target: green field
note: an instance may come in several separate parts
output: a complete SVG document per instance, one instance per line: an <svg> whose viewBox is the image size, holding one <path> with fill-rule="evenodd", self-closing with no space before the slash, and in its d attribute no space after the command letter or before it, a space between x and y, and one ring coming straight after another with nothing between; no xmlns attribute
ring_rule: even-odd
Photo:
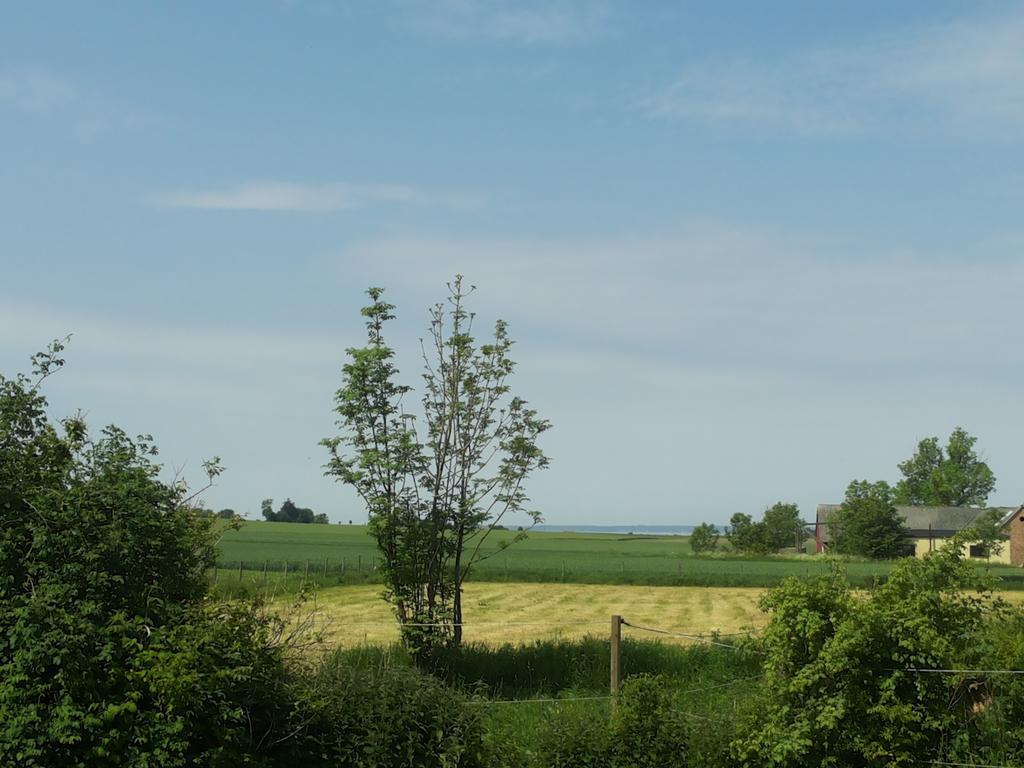
<svg viewBox="0 0 1024 768"><path fill-rule="evenodd" d="M819 556L797 555L754 557L731 555L693 556L687 537L547 532L531 532L526 540L501 549L516 536L512 531L495 531L481 549L489 558L476 565L467 578L471 581L561 582L570 583L717 586L772 586L789 576L803 576L827 573L835 562ZM221 541L220 569L282 574L286 568L293 578L307 575L327 584L373 582L378 554L365 526L248 522L237 531L226 530ZM840 564L854 584L864 585L889 574L891 563L852 561ZM1003 588L1024 588L1024 573L1016 567L992 566L991 571L1003 579Z"/></svg>

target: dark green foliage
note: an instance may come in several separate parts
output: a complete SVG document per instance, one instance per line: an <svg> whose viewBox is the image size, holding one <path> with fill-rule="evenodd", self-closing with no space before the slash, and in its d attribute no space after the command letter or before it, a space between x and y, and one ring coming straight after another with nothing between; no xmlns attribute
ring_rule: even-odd
<svg viewBox="0 0 1024 768"><path fill-rule="evenodd" d="M737 552L748 554L762 554L775 553L782 549L798 547L806 537L804 531L804 525L800 519L797 505L779 502L764 511L761 520L755 522L751 516L743 513L734 514L731 518L727 538Z"/></svg>
<svg viewBox="0 0 1024 768"><path fill-rule="evenodd" d="M206 607L206 571L214 561L210 522L196 517L181 486L160 483L149 439L133 440L112 426L92 440L80 418L66 420L59 429L50 424L37 383L61 366L59 343L36 359L36 383L23 376L0 380L0 718L0 766L159 766L264 764L256 757L265 751L257 729L282 720L271 711L283 673L278 652L266 643L268 622L241 607L219 610Z"/></svg>
<svg viewBox="0 0 1024 768"><path fill-rule="evenodd" d="M855 555L875 559L889 559L910 554L912 547L906 528L895 507L893 489L885 482L852 481L848 488L841 508L830 517L829 522L832 539L831 551L837 554Z"/></svg>
<svg viewBox="0 0 1024 768"><path fill-rule="evenodd" d="M304 759L296 765L336 768L376 767L433 768L440 766L471 768L482 765L482 729L479 709L467 703L465 698L435 679L412 668L386 667L372 670L353 668L343 654L330 661L308 679L308 710L301 714L305 720Z"/></svg>
<svg viewBox="0 0 1024 768"><path fill-rule="evenodd" d="M958 426L950 436L945 451L939 445L937 436L921 440L914 455L898 466L904 478L896 485L895 499L897 503L907 505L946 506L983 506L990 493L994 490L996 479L987 464L981 460L974 449L976 439Z"/></svg>
<svg viewBox="0 0 1024 768"><path fill-rule="evenodd" d="M980 643L989 602L975 570L962 560L958 543L923 559L905 559L892 572L887 583L872 590L865 599L855 598L841 576L802 581L792 580L765 597L762 607L773 615L764 637L766 660L765 700L755 721L746 724L747 735L736 743L736 754L745 764L773 766L910 766L922 760L944 760L944 749L971 729L974 713L963 679L951 675L919 673L910 668L944 669L979 668L982 662Z"/></svg>
<svg viewBox="0 0 1024 768"><path fill-rule="evenodd" d="M792 548L799 548L806 537L804 524L800 519L798 505L791 503L778 502L764 511L763 520L766 530L765 534L771 550L776 552L782 549Z"/></svg>
<svg viewBox="0 0 1024 768"><path fill-rule="evenodd" d="M377 677L332 666L306 668L286 658L297 647L294 632L256 603L221 604L209 599L206 572L214 560L211 518L198 518L183 486L161 483L149 439L132 440L112 426L94 441L79 418L52 427L36 383L22 376L0 383L0 765L22 768L137 768L334 766L474 766L480 740L476 717L441 683L407 671ZM38 381L61 365L56 344L48 354L36 358Z"/></svg>
<svg viewBox="0 0 1024 768"><path fill-rule="evenodd" d="M595 717L585 710L570 710L551 719L541 738L536 762L536 766L587 766L592 768L681 768L687 765L687 724L682 715L672 687L663 677L645 675L632 678L625 682L620 693L617 707L610 720Z"/></svg>
<svg viewBox="0 0 1024 768"><path fill-rule="evenodd" d="M714 551L717 547L719 536L719 532L713 524L703 523L695 527L689 538L691 550L696 554Z"/></svg>
<svg viewBox="0 0 1024 768"><path fill-rule="evenodd" d="M737 552L749 554L765 554L773 550L768 529L764 522L755 522L750 515L743 513L736 513L731 517L729 529L726 535L730 543Z"/></svg>
<svg viewBox="0 0 1024 768"><path fill-rule="evenodd" d="M274 512L272 499L265 499L261 505L261 513L267 522L312 523L326 524L328 522L326 514L315 514L310 508L301 508L289 499L282 503L280 509Z"/></svg>

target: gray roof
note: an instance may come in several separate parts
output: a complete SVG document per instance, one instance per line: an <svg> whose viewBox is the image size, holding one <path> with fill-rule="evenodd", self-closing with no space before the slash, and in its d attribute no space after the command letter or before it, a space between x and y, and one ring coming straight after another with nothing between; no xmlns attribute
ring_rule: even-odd
<svg viewBox="0 0 1024 768"><path fill-rule="evenodd" d="M901 516L913 537L925 537L929 535L944 537L969 526L982 515L993 509L1000 511L1000 518L1005 520L1019 508L1012 507L977 508L973 507L937 507L915 506L896 506L897 513ZM842 505L832 504L818 504L816 518L822 541L827 542L831 540L831 534L828 526L823 524Z"/></svg>

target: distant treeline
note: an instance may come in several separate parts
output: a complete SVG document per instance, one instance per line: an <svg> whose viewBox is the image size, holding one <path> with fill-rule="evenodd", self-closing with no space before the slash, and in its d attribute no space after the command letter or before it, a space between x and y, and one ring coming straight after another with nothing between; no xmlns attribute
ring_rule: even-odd
<svg viewBox="0 0 1024 768"><path fill-rule="evenodd" d="M289 499L282 503L279 509L275 512L273 508L273 499L265 499L261 505L262 514L266 521L273 522L281 522L327 524L329 519L325 513L316 514L312 509L299 507Z"/></svg>

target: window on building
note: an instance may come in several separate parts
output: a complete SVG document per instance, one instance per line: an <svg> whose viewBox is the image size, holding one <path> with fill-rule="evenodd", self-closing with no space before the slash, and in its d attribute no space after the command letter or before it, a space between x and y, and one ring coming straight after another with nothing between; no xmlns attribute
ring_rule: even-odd
<svg viewBox="0 0 1024 768"><path fill-rule="evenodd" d="M975 544L969 546L969 556L972 558L986 558L989 554L985 551L985 547L981 544Z"/></svg>

